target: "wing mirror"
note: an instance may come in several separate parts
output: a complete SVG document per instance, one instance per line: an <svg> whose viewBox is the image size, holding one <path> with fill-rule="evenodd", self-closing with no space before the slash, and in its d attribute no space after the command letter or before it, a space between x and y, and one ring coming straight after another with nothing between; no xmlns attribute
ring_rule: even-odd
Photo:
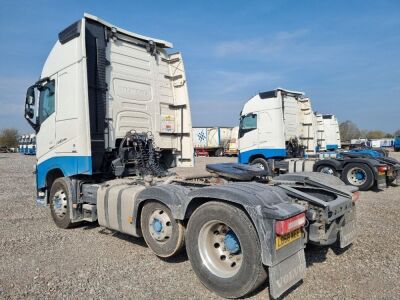
<svg viewBox="0 0 400 300"><path fill-rule="evenodd" d="M39 126L37 123L37 118L35 118L35 112L34 108L35 102L35 89L36 85L32 85L34 86L30 86L27 90L25 104L25 109L24 116L25 118L31 126L36 132L39 130Z"/></svg>
<svg viewBox="0 0 400 300"><path fill-rule="evenodd" d="M32 86L28 88L26 95L26 104L30 106L33 106L35 103L35 91L34 86Z"/></svg>

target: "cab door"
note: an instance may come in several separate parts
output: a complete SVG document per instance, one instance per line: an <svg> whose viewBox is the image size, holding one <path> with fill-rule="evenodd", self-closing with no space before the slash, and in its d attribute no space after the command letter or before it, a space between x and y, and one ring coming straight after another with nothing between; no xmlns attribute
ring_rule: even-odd
<svg viewBox="0 0 400 300"><path fill-rule="evenodd" d="M249 151L258 148L258 142L259 135L258 137L257 122L257 114L253 113L248 113L250 114L245 115L240 118L239 135L239 152L240 150L239 159L239 163L248 163L249 155Z"/></svg>
<svg viewBox="0 0 400 300"><path fill-rule="evenodd" d="M56 99L55 90L55 86L56 84L55 79L49 81L44 85L40 88L38 113L38 119L40 126L39 130L36 137L37 147L37 157L39 160L48 153L54 149L55 145L55 138L56 134L55 129L55 103Z"/></svg>

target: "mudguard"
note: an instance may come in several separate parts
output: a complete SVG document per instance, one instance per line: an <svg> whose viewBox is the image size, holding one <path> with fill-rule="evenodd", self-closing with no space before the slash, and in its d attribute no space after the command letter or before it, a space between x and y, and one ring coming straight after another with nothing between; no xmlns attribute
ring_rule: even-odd
<svg viewBox="0 0 400 300"><path fill-rule="evenodd" d="M319 160L314 164L313 169L314 170L312 171L317 172L318 167L322 165L327 165L332 167L337 171L341 171L343 168L341 161L334 159L329 158L325 159Z"/></svg>
<svg viewBox="0 0 400 300"><path fill-rule="evenodd" d="M137 218L141 204L147 200L156 200L166 205L170 209L172 214L175 219L179 220L183 220L185 216L185 212L190 198L188 195L190 191L188 188L178 185L166 184L164 185L160 185L149 187L140 192L137 197L134 205L133 216L134 220L138 223L139 218Z"/></svg>

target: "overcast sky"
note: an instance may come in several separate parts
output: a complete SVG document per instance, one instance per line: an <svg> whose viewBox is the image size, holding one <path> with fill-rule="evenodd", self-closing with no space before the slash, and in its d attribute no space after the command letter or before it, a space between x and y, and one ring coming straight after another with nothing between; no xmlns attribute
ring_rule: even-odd
<svg viewBox="0 0 400 300"><path fill-rule="evenodd" d="M194 126L235 125L244 102L258 92L270 90L279 87L303 91L311 97L314 110L336 114L340 121L351 119L363 129L380 129L391 132L400 128L400 1L206 1L144 1L134 1L1 1L0 5L0 128L16 127L23 132L30 130L22 116L26 88L37 80L44 62L60 31L81 17L86 12L96 15L118 26L134 32L170 41L175 45L173 51L179 51L183 54L188 81Z"/></svg>

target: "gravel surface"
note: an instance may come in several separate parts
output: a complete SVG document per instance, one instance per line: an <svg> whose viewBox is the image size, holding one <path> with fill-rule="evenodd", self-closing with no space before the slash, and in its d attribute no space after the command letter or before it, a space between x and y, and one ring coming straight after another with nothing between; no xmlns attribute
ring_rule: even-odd
<svg viewBox="0 0 400 300"><path fill-rule="evenodd" d="M190 264L185 253L171 260L162 260L153 255L142 239L138 239L110 231L98 226L89 224L70 230L58 229L53 223L47 208L36 208L34 203L35 187L33 171L34 158L17 154L0 154L0 299L35 298L116 298L147 299L161 296L165 299L214 299L218 298L201 285L191 268ZM334 248L322 248L310 247L306 249L307 271L304 282L287 294L285 299L319 299L323 298L336 299L398 299L400 294L400 236L397 232L400 227L400 187L391 187L382 192L363 192L358 203L358 217L359 235L357 241L348 249L344 251ZM265 287L250 298L263 299L268 298L268 289ZM198 168L204 167L205 161L230 161L234 159L201 159ZM400 155L393 153L399 160Z"/></svg>

